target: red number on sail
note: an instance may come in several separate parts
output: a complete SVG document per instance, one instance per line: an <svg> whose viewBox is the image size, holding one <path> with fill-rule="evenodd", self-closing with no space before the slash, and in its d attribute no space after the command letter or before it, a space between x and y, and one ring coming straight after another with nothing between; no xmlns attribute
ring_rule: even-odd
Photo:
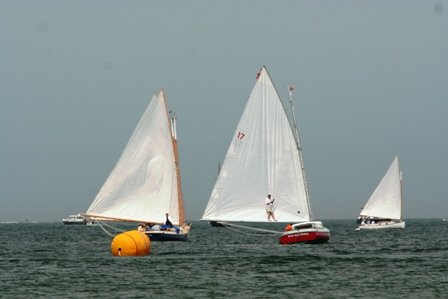
<svg viewBox="0 0 448 299"><path fill-rule="evenodd" d="M238 140L242 140L244 138L245 134L241 132L238 132L237 138Z"/></svg>

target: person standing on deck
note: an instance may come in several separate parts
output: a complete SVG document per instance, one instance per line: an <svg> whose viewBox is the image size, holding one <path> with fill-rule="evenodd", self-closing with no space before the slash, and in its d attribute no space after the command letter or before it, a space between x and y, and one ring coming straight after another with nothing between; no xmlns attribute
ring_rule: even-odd
<svg viewBox="0 0 448 299"><path fill-rule="evenodd" d="M277 221L274 215L274 209L273 205L274 201L273 197L271 200L271 194L268 194L267 198L265 200L267 216L268 221L270 221L271 217L274 221Z"/></svg>

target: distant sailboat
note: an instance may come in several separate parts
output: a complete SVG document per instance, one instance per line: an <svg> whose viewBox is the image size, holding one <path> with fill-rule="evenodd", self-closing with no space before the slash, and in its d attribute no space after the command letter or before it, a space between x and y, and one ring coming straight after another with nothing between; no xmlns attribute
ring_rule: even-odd
<svg viewBox="0 0 448 299"><path fill-rule="evenodd" d="M399 166L398 158L396 155L389 168L377 187L361 211L358 218L360 223L358 229L368 229L403 228L405 227L405 223L402 219L402 175Z"/></svg>
<svg viewBox="0 0 448 299"><path fill-rule="evenodd" d="M275 217L281 222L296 223L293 230L284 233L279 239L279 243L316 242L325 242L330 238L330 232L318 221L311 221L311 210L297 130L295 137L284 108L267 70L264 66L258 74L256 82L237 127L202 218L214 224L218 223L241 222L268 222L265 203L265 199L268 194L272 194L275 201Z"/></svg>
<svg viewBox="0 0 448 299"><path fill-rule="evenodd" d="M145 231L151 240L172 241L187 241L190 228L185 222L184 206L182 192L179 165L176 126L176 117L169 115L163 90L154 94L150 102L126 146L120 158L111 173L87 211L86 216L103 220L134 222L139 222L145 224L152 224L153 229ZM166 220L166 212L170 216L174 228L162 227Z"/></svg>

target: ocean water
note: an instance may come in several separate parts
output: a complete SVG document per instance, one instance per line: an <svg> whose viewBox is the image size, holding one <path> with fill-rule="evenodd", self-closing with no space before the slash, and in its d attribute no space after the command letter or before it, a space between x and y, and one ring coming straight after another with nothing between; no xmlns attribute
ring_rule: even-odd
<svg viewBox="0 0 448 299"><path fill-rule="evenodd" d="M112 257L110 249L111 239L99 227L77 226L65 226L61 223L23 224L0 224L0 298L357 298L448 298L448 221L435 220L407 220L405 230L355 231L355 220L324 220L324 225L331 230L332 235L329 243L312 245L303 244L279 245L275 236L242 234L226 228L213 228L204 222L194 222L189 242L152 242L150 255L143 257ZM275 223L262 227L279 231L282 225Z"/></svg>

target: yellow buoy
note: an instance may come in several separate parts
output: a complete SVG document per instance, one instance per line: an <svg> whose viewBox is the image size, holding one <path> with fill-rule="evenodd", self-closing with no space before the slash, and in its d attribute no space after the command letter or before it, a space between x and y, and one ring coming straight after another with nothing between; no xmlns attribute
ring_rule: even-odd
<svg viewBox="0 0 448 299"><path fill-rule="evenodd" d="M137 230L132 230L120 234L114 237L112 241L111 248L113 256L139 256L148 255L150 252L150 240L148 236L144 233Z"/></svg>

